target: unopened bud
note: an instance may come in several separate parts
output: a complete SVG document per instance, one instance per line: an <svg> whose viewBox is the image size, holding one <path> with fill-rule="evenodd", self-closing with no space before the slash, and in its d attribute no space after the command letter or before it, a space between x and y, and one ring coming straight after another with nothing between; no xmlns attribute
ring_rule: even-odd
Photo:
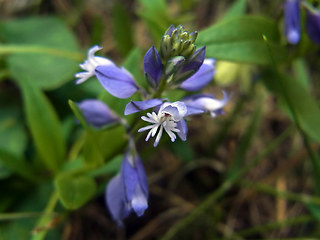
<svg viewBox="0 0 320 240"><path fill-rule="evenodd" d="M176 56L178 57L175 57L169 60L165 68L165 74L168 76L172 75L175 72L182 66L185 61L185 58L181 56Z"/></svg>
<svg viewBox="0 0 320 240"><path fill-rule="evenodd" d="M170 57L172 46L171 41L171 37L168 35L164 35L162 39L160 45L160 55L162 59L166 60Z"/></svg>

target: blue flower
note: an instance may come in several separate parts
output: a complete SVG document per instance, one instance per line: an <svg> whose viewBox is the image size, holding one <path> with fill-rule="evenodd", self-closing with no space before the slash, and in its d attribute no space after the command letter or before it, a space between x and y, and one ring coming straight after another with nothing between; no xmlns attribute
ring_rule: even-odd
<svg viewBox="0 0 320 240"><path fill-rule="evenodd" d="M196 73L200 68L202 66L205 59L206 51L206 47L202 47L194 52L190 58L185 61L181 63L179 63L179 67L174 74L173 79L174 77L173 83L172 81L173 86L178 86Z"/></svg>
<svg viewBox="0 0 320 240"><path fill-rule="evenodd" d="M157 113L153 112L151 113L147 113L147 117L142 115L141 119L152 124L145 127L139 129L138 132L142 132L148 130L150 130L145 140L148 141L150 137L154 137L157 134L154 144L154 148L157 146L162 136L164 130L169 136L172 142L174 142L176 138L175 132L184 141L186 140L187 130L187 126L183 117L185 117L187 113L187 106L182 102L177 101L173 103L167 102L163 103L160 107Z"/></svg>
<svg viewBox="0 0 320 240"><path fill-rule="evenodd" d="M95 68L95 72L98 79L101 84L105 89L107 91L112 95L118 98L128 98L134 94L138 89L133 77L124 67L120 68L114 65L100 65Z"/></svg>
<svg viewBox="0 0 320 240"><path fill-rule="evenodd" d="M83 62L80 66L85 72L76 73L75 76L77 79L76 84L82 83L92 76L96 76L103 87L107 91L112 95L119 98L127 98L134 94L138 89L133 77L124 67L118 68L113 62L106 58L94 56L95 52L102 48L96 45L89 49L88 54L88 59Z"/></svg>
<svg viewBox="0 0 320 240"><path fill-rule="evenodd" d="M138 112L151 108L161 105L163 102L163 100L159 99L148 99L150 100L140 101L131 101L126 105L124 113L126 115L132 114Z"/></svg>
<svg viewBox="0 0 320 240"><path fill-rule="evenodd" d="M76 82L76 84L78 84L82 83L91 77L95 75L95 68L100 65L106 65L115 66L113 62L106 58L101 57L97 56L94 56L95 52L102 49L102 48L96 45L89 49L88 54L88 58L83 63L79 65L85 72L76 73L75 76L75 77L79 79Z"/></svg>
<svg viewBox="0 0 320 240"><path fill-rule="evenodd" d="M81 101L77 105L78 107L81 111L86 121L92 126L98 128L100 128L107 125L118 122L119 120L117 116L113 113L105 103L99 100L93 99L89 99Z"/></svg>
<svg viewBox="0 0 320 240"><path fill-rule="evenodd" d="M183 100L182 101L186 104L188 111L186 115L191 115L200 114L206 112L207 112L212 116L210 117L215 117L218 115L223 113L223 108L226 104L230 98L227 93L223 91L224 97L224 98L220 100L215 98L213 95L203 94L199 94L193 95L188 97Z"/></svg>
<svg viewBox="0 0 320 240"><path fill-rule="evenodd" d="M139 217L143 215L145 211L148 207L148 197L149 195L147 179L143 165L141 160L139 156L135 153L131 153L128 151L125 155L121 165L120 174L117 175L110 180L106 188L105 196L107 205L113 219L121 226L123 225L123 221L131 212L135 212Z"/></svg>
<svg viewBox="0 0 320 240"><path fill-rule="evenodd" d="M144 57L143 66L144 72L147 80L150 85L155 89L156 89L160 81L163 74L163 69L161 61L159 54L154 46L152 46L146 53Z"/></svg>
<svg viewBox="0 0 320 240"><path fill-rule="evenodd" d="M203 88L210 83L211 79L212 80L215 73L215 59L210 58L212 59L205 59L203 63L197 72L187 79L181 83L180 88L189 91L197 91Z"/></svg>
<svg viewBox="0 0 320 240"><path fill-rule="evenodd" d="M307 8L306 28L307 33L311 40L315 42L316 44L320 45L320 11L310 7Z"/></svg>
<svg viewBox="0 0 320 240"><path fill-rule="evenodd" d="M284 7L284 33L287 38L289 43L293 44L297 44L299 42L301 33L300 22L300 17L299 0L286 0Z"/></svg>

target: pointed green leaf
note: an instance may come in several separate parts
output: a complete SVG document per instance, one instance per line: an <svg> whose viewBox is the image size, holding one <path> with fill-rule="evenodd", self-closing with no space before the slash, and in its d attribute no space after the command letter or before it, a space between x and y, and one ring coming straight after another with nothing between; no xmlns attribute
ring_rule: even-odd
<svg viewBox="0 0 320 240"><path fill-rule="evenodd" d="M267 65L271 64L268 52L264 42L256 41L239 41L241 42L220 43L207 45L206 54L207 57L211 57L220 60L230 61L242 63L247 63L263 65ZM279 62L283 62L288 59L288 53L286 49L280 45L275 43L271 43L272 47L275 51L274 58Z"/></svg>
<svg viewBox="0 0 320 240"><path fill-rule="evenodd" d="M281 46L279 42L280 36L276 22L270 20L266 18L254 16L241 16L220 23L201 31L196 43L199 45L206 45L207 49L206 56L222 60L258 64L265 65L270 64L269 54L263 40L263 35L267 36L273 49L275 49L275 57L278 62L282 62L288 59L289 55L287 50L285 47Z"/></svg>
<svg viewBox="0 0 320 240"><path fill-rule="evenodd" d="M249 41L262 41L263 43L262 35L266 35L270 41L279 40L280 35L278 29L276 22L273 21L266 18L255 16L243 16L239 17L233 18L228 21L225 21L205 29L200 32L196 42L199 45L208 45L218 43L234 42Z"/></svg>
<svg viewBox="0 0 320 240"><path fill-rule="evenodd" d="M220 21L226 21L235 17L241 16L245 14L246 7L247 3L247 0L236 0L227 11L226 13Z"/></svg>
<svg viewBox="0 0 320 240"><path fill-rule="evenodd" d="M59 175L55 182L55 186L57 190L60 199L63 205L68 209L74 210L79 208L82 206L94 196L97 187L95 182L92 178L85 176L76 176L78 177L67 175Z"/></svg>
<svg viewBox="0 0 320 240"><path fill-rule="evenodd" d="M56 113L53 107L50 102L44 94L40 91L38 87L32 85L26 81L27 82L21 82L20 87L22 91L24 107L26 118L36 147L39 154L50 170L57 171L63 162L64 158L65 150L65 144L62 131L61 126Z"/></svg>

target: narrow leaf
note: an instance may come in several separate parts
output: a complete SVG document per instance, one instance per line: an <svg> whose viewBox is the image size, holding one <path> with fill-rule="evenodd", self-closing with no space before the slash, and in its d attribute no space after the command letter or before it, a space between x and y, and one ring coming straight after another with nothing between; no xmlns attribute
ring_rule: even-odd
<svg viewBox="0 0 320 240"><path fill-rule="evenodd" d="M56 113L53 107L50 102L44 94L37 87L30 84L29 82L25 81L26 82L21 82L20 87L22 91L24 107L26 118L34 141L38 152L42 159L44 161L48 168L56 172L64 160L65 148L65 144L61 127Z"/></svg>

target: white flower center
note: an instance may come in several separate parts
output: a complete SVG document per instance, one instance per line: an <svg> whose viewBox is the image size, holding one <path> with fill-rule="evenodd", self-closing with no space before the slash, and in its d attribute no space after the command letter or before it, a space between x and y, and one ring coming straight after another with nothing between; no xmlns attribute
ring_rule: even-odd
<svg viewBox="0 0 320 240"><path fill-rule="evenodd" d="M179 132L181 131L175 127L177 127L177 123L176 123L171 115L167 113L165 113L159 110L158 115L154 112L150 113L146 113L148 117L144 116L140 117L145 121L151 123L151 125L144 127L139 129L138 132L142 132L148 130L150 130L145 140L148 141L150 137L154 137L158 131L158 133L156 137L156 139L154 143L155 148L158 144L161 138L164 129L167 133L171 139L172 142L174 142L177 136L173 133L175 132Z"/></svg>

